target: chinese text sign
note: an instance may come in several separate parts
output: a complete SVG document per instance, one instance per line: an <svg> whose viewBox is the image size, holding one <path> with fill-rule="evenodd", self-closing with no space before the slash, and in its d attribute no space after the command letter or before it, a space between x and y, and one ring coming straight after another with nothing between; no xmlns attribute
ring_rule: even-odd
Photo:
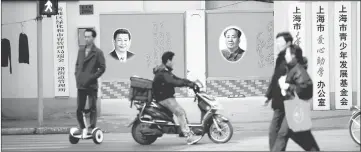
<svg viewBox="0 0 361 152"><path fill-rule="evenodd" d="M54 93L55 97L64 97L69 96L68 65L68 59L67 38L67 24L66 7L66 3L61 1L58 5L58 15L54 16L53 15L52 21L53 19L53 33L54 33L53 37L54 65L54 83L55 81L54 87L55 91Z"/></svg>
<svg viewBox="0 0 361 152"><path fill-rule="evenodd" d="M335 2L334 23L334 40L335 56L334 54L335 60L335 101L336 109L349 109L352 104L352 82L351 64L352 66L351 57L351 27L351 2L342 1L344 2Z"/></svg>
<svg viewBox="0 0 361 152"><path fill-rule="evenodd" d="M313 2L312 5L312 60L313 66L311 67L313 71L313 83L314 81L313 90L313 110L330 110L330 81L329 75L330 71L329 64L329 24L328 20L329 16L328 11L328 2Z"/></svg>
<svg viewBox="0 0 361 152"><path fill-rule="evenodd" d="M301 2L294 2L290 7L288 11L289 17L288 16L289 24L289 30L293 37L294 38L293 43L300 46L303 50L304 50L306 46L305 43L305 34L306 28L305 30L306 25L305 12L305 3Z"/></svg>

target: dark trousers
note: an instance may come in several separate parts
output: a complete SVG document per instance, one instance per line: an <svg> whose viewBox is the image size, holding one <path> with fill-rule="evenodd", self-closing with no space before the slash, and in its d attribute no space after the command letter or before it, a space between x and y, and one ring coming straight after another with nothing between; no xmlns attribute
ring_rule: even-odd
<svg viewBox="0 0 361 152"><path fill-rule="evenodd" d="M277 136L281 126L283 120L285 116L285 111L283 110L278 109L274 109L274 112L273 117L271 121L271 124L269 130L269 145L270 151L272 151L272 147L273 148L276 141Z"/></svg>
<svg viewBox="0 0 361 152"><path fill-rule="evenodd" d="M96 105L97 99L97 90L95 89L78 89L77 106L77 118L80 128L84 130L85 126L82 113L85 108L86 102L88 97L88 104L90 108L90 128L95 128L97 119L97 103Z"/></svg>
<svg viewBox="0 0 361 152"><path fill-rule="evenodd" d="M305 151L320 151L320 150L315 139L310 131L297 132L293 132L289 127L285 116L285 112L281 110L277 109L274 111L274 115L271 123L270 130L269 138L270 150L273 151L285 151L287 146L288 139L290 138L296 143L302 147Z"/></svg>

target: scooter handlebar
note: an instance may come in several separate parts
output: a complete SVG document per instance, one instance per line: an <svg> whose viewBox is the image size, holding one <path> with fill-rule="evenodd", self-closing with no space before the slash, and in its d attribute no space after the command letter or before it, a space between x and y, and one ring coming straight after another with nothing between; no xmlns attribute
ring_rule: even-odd
<svg viewBox="0 0 361 152"><path fill-rule="evenodd" d="M196 84L195 83L193 88L192 88L194 92L195 93L199 93L200 91L200 87Z"/></svg>

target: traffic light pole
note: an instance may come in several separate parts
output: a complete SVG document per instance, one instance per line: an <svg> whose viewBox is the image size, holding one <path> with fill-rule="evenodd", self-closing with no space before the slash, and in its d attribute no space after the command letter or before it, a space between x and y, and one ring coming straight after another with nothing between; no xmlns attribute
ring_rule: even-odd
<svg viewBox="0 0 361 152"><path fill-rule="evenodd" d="M41 127L42 127L43 123L43 108L44 110L43 103L43 69L42 46L42 18L40 12L40 1L38 0L37 3L37 74L38 82L37 80L38 86L37 84L38 92L38 126Z"/></svg>

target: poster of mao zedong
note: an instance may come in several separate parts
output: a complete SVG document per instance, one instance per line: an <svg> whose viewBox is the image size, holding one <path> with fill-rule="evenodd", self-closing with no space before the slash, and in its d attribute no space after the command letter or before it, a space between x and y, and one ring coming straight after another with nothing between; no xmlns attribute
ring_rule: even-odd
<svg viewBox="0 0 361 152"><path fill-rule="evenodd" d="M239 27L235 26L229 26L224 29L220 35L219 42L219 49L224 59L232 63L234 63L240 61L245 55L247 47L247 42L246 37L242 30Z"/></svg>
<svg viewBox="0 0 361 152"><path fill-rule="evenodd" d="M124 63L128 62L126 61L134 57L135 53L134 53L130 51L131 41L131 34L129 30L124 28L120 28L116 30L115 30L113 34L113 38L114 49L109 53L111 57L115 60L118 60L123 63Z"/></svg>

